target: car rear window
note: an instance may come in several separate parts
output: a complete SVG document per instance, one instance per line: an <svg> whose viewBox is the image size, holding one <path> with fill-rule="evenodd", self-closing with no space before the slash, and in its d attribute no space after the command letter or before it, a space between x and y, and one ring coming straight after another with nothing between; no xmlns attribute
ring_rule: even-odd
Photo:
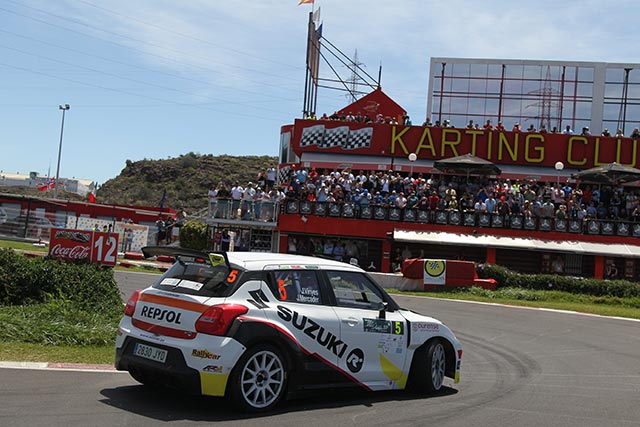
<svg viewBox="0 0 640 427"><path fill-rule="evenodd" d="M206 260L184 260L180 259L153 284L153 288L179 293L210 297L225 297L231 294L240 281L241 270L230 268L225 264L218 264L214 266Z"/></svg>

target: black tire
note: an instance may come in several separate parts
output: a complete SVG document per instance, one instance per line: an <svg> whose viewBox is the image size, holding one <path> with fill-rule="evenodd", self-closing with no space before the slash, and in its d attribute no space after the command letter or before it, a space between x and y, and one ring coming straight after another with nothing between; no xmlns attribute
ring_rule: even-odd
<svg viewBox="0 0 640 427"><path fill-rule="evenodd" d="M286 391L288 372L286 360L281 351L272 345L262 344L248 349L242 356L231 373L228 396L239 409L252 412L261 412L270 410L280 402Z"/></svg>
<svg viewBox="0 0 640 427"><path fill-rule="evenodd" d="M410 374L410 387L412 390L420 393L433 394L440 392L443 386L446 369L446 356L444 344L439 340L433 340L416 350L413 359Z"/></svg>

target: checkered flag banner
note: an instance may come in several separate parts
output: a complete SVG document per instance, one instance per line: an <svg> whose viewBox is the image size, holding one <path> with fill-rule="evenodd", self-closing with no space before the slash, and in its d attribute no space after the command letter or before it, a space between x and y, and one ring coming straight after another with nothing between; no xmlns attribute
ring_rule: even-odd
<svg viewBox="0 0 640 427"><path fill-rule="evenodd" d="M316 125L303 129L300 144L301 148L315 145L321 148L328 148L341 147L347 150L352 150L360 148L366 148L370 147L373 131L373 127L368 127L356 130L350 130L348 126L342 126L330 129L326 129L324 125Z"/></svg>
<svg viewBox="0 0 640 427"><path fill-rule="evenodd" d="M283 185L288 184L290 180L289 177L293 168L290 166L283 166L278 172L277 180L277 184L279 185Z"/></svg>
<svg viewBox="0 0 640 427"><path fill-rule="evenodd" d="M304 147L312 145L316 145L321 146L324 137L325 131L324 125L317 125L309 127L303 129L300 144L301 147Z"/></svg>
<svg viewBox="0 0 640 427"><path fill-rule="evenodd" d="M349 132L349 126L341 126L334 128L325 130L325 134L322 143L318 145L321 148L331 148L341 146L346 142Z"/></svg>
<svg viewBox="0 0 640 427"><path fill-rule="evenodd" d="M370 147L373 131L373 127L368 127L356 130L351 130L348 135L346 142L342 147L347 150L351 150L361 148L366 148Z"/></svg>

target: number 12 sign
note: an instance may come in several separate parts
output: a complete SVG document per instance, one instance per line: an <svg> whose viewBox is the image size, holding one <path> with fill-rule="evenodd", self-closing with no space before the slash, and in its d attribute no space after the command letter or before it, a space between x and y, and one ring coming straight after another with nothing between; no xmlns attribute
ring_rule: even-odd
<svg viewBox="0 0 640 427"><path fill-rule="evenodd" d="M70 261L76 261L84 259L91 262L107 266L115 266L117 261L118 234L114 233L52 228L50 241L49 256Z"/></svg>
<svg viewBox="0 0 640 427"><path fill-rule="evenodd" d="M93 232L92 249L90 260L93 263L110 266L115 266L117 260L118 234L114 233L100 232Z"/></svg>

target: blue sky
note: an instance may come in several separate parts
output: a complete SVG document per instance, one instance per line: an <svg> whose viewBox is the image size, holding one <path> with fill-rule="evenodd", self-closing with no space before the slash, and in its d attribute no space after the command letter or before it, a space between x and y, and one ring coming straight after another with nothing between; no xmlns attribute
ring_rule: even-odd
<svg viewBox="0 0 640 427"><path fill-rule="evenodd" d="M280 126L300 116L303 102L306 28L310 5L297 6L299 0L263 0L241 1L197 0L0 0L0 170L7 172L55 174L61 121L60 103L72 105L66 114L60 176L91 179L101 183L120 174L127 160L162 159L187 153L245 155L277 155ZM389 2L374 0L316 0L315 8L320 7L324 36L349 56L357 50L359 59L373 77L382 63L382 88L418 122L424 120L430 57L450 57L567 60L640 63L637 41L640 37L633 18L640 15L640 5L635 1L534 1L530 2L450 0L400 0ZM317 111L330 113L348 104L343 94L320 89ZM328 77L329 69L322 63L320 73Z"/></svg>

